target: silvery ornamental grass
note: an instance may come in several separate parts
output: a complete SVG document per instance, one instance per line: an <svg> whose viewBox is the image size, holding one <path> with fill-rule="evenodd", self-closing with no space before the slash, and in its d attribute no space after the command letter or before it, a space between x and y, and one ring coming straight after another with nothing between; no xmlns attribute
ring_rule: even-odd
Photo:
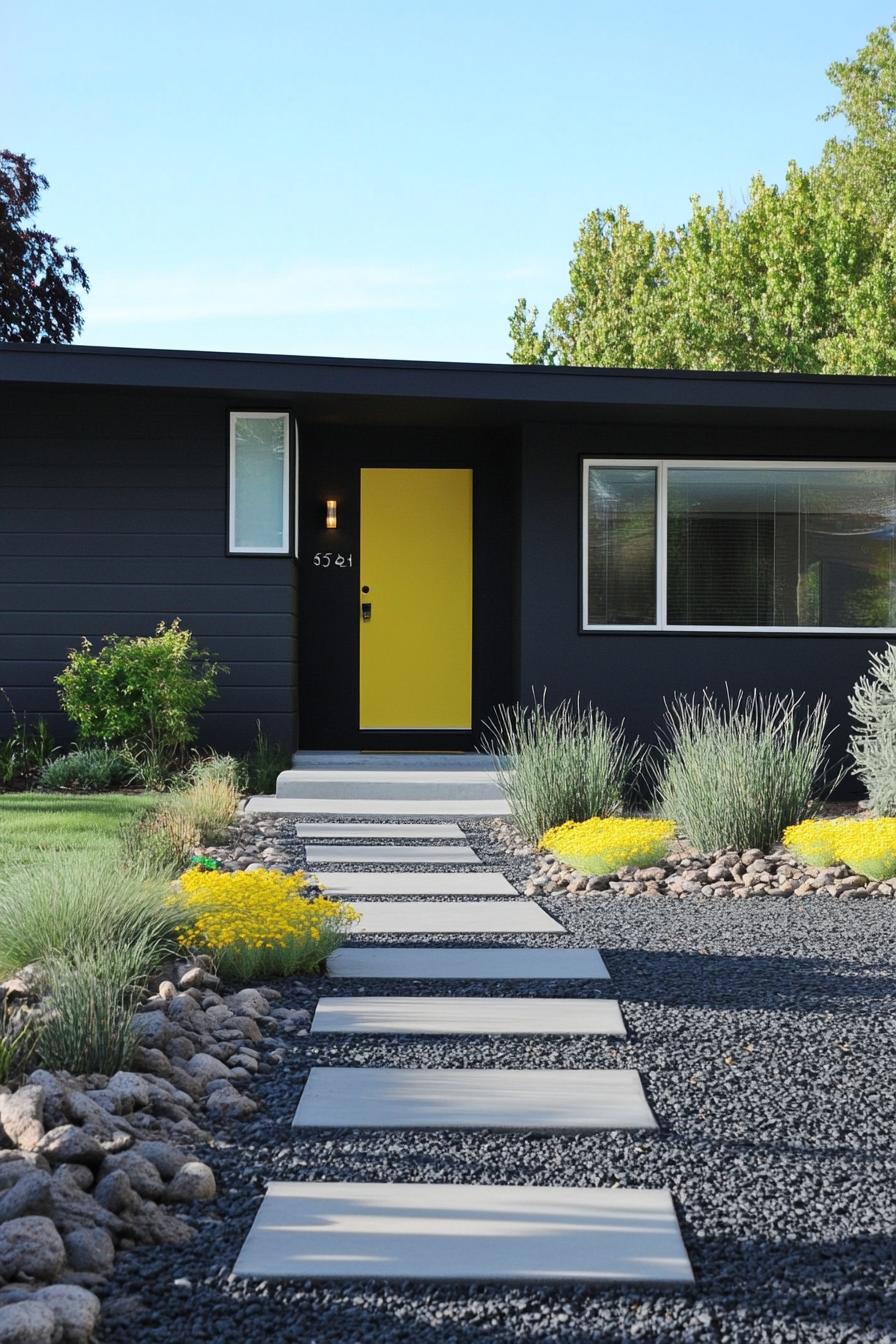
<svg viewBox="0 0 896 1344"><path fill-rule="evenodd" d="M623 725L613 726L602 711L567 699L549 711L544 696L530 705L500 706L486 726L486 745L493 757L498 778L517 828L529 840L534 842L547 830L566 821L583 821L595 816L607 816L618 812L638 776L645 750L641 743L626 741Z"/></svg>
<svg viewBox="0 0 896 1344"><path fill-rule="evenodd" d="M667 703L661 739L661 758L654 765L658 813L674 820L683 834L703 853L724 849L759 849L766 853L780 842L784 828L816 813L821 803L843 775L829 768L828 700L823 695L812 708L800 713L802 697L794 694L764 695L755 690L751 693L728 694L722 704L705 690L700 698L677 695Z"/></svg>
<svg viewBox="0 0 896 1344"><path fill-rule="evenodd" d="M0 870L0 977L34 962L46 963L55 956L70 957L72 948L102 950L113 945L140 947L147 958L147 973L177 950L177 930L184 920L183 901L169 883L159 878L146 879L122 870L120 857L113 849L107 856L74 852L46 854L27 864L14 864Z"/></svg>
<svg viewBox="0 0 896 1344"><path fill-rule="evenodd" d="M880 817L896 815L896 646L888 644L882 653L872 652L870 656L870 675L859 678L849 699L849 712L856 725L849 742L849 750L855 763L854 772L865 787L872 809Z"/></svg>
<svg viewBox="0 0 896 1344"><path fill-rule="evenodd" d="M102 948L92 943L83 946L71 945L65 954L53 954L42 964L44 993L36 1035L36 1051L44 1067L65 1070L77 1074L112 1074L130 1064L136 1041L131 1026L155 953L153 937L143 932L130 944L113 937Z"/></svg>

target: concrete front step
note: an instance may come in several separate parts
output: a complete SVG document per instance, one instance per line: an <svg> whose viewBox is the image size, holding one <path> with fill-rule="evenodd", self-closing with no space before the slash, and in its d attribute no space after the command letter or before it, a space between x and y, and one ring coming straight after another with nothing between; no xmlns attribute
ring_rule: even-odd
<svg viewBox="0 0 896 1344"><path fill-rule="evenodd" d="M626 1029L616 1000L563 998L434 996L364 996L350 997L326 996L318 1001L310 1029L312 1033L353 1033L417 1035L602 1035L625 1037Z"/></svg>
<svg viewBox="0 0 896 1344"><path fill-rule="evenodd" d="M494 771L404 770L367 771L325 769L321 770L290 770L281 772L277 779L275 795L279 798L346 799L359 800L392 800L396 799L437 801L441 800L468 801L503 800L503 794Z"/></svg>
<svg viewBox="0 0 896 1344"><path fill-rule="evenodd" d="M245 806L245 812L272 815L331 816L338 819L346 817L410 817L415 816L431 818L508 816L510 812L509 804L501 798L478 800L447 798L423 800L419 798L397 797L389 799L360 799L347 793L340 798L318 796L297 798L263 795L250 797Z"/></svg>
<svg viewBox="0 0 896 1344"><path fill-rule="evenodd" d="M473 1281L628 1283L692 1283L693 1277L669 1190L431 1184L424 1183L276 1182L270 1184L233 1272L238 1276L259 1279Z"/></svg>
<svg viewBox="0 0 896 1344"><path fill-rule="evenodd" d="M657 1127L636 1070L562 1069L456 1069L356 1067L312 1067L292 1122L293 1128L482 1129L586 1132L609 1129L653 1129Z"/></svg>

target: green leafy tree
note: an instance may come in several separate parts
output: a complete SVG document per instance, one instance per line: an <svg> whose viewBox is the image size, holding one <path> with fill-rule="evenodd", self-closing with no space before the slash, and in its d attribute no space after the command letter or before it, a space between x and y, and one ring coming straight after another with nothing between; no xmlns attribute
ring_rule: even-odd
<svg viewBox="0 0 896 1344"><path fill-rule="evenodd" d="M744 207L734 212L721 197L712 205L693 197L689 220L673 229L653 231L623 208L593 211L582 223L571 263L569 292L554 302L540 330L537 309L520 299L509 322L514 362L622 367L692 368L832 373L896 374L896 23L873 32L854 60L833 64L827 73L841 96L823 117L843 116L850 133L828 141L818 164L806 170L791 162L782 187L754 177Z"/></svg>

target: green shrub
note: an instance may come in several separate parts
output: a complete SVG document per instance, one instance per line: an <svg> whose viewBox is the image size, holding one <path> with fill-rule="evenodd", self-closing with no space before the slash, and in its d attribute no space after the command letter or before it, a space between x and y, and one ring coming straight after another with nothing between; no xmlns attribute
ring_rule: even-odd
<svg viewBox="0 0 896 1344"><path fill-rule="evenodd" d="M122 870L120 853L92 856L73 851L61 859L10 865L0 871L0 977L33 962L46 963L54 957L73 957L72 949L95 947L101 950L117 945L141 947L148 959L148 970L177 950L176 931L183 919L182 904L164 880L146 880Z"/></svg>
<svg viewBox="0 0 896 1344"><path fill-rule="evenodd" d="M224 670L199 649L188 630L181 629L177 619L169 626L160 623L153 636L133 638L110 635L97 653L85 637L80 649L70 651L66 668L56 677L61 702L86 744L109 744L126 748L134 768L147 787L161 787L189 743L195 739L197 717L216 690L217 675Z"/></svg>
<svg viewBox="0 0 896 1344"><path fill-rule="evenodd" d="M764 696L756 691L746 696L743 692L721 704L706 691L701 698L677 696L666 707L662 760L656 768L658 812L672 819L700 852L710 852L724 848L769 850L778 843L785 828L816 812L821 801L842 775L832 775L828 767L827 701L824 696L805 714L798 713L801 699L793 694Z"/></svg>
<svg viewBox="0 0 896 1344"><path fill-rule="evenodd" d="M854 772L865 787L871 807L880 817L896 814L896 646L888 644L882 653L872 652L870 656L870 675L859 678L849 699L849 712L857 726L849 741L849 750L854 762Z"/></svg>
<svg viewBox="0 0 896 1344"><path fill-rule="evenodd" d="M40 789L54 791L69 789L82 792L108 792L127 784L132 781L132 771L121 752L103 747L95 747L76 750L47 762L38 774L37 784Z"/></svg>
<svg viewBox="0 0 896 1344"><path fill-rule="evenodd" d="M613 727L603 712L566 700L549 712L543 699L530 706L501 706L486 726L486 740L516 826L527 839L534 841L547 830L568 821L583 821L594 816L605 816L617 812L637 779L645 749L638 742L627 743L622 725Z"/></svg>
<svg viewBox="0 0 896 1344"><path fill-rule="evenodd" d="M273 794L276 790L277 777L283 770L288 769L291 763L291 756L288 750L268 736L264 731L260 719L256 724L256 736L250 749L244 758L245 770L245 790L251 794Z"/></svg>
<svg viewBox="0 0 896 1344"><path fill-rule="evenodd" d="M49 957L44 966L45 1011L37 1028L36 1049L45 1068L64 1069L76 1074L95 1073L110 1075L130 1064L135 1042L132 1030L132 1019L154 960L155 952L153 938L138 934L133 943L111 938L102 945L92 941L80 946L72 945L66 954Z"/></svg>

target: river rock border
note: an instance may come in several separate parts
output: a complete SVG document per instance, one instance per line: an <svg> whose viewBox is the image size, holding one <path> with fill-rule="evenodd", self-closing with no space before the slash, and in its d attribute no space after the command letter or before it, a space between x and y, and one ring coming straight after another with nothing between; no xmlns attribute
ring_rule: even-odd
<svg viewBox="0 0 896 1344"><path fill-rule="evenodd" d="M239 1121L255 1113L258 1104L241 1089L282 1061L286 1035L307 1030L309 1013L279 1006L280 992L268 987L246 988L222 997L219 981L203 958L178 966L134 1016L135 1047L131 1070L82 1076L36 1069L16 1088L0 1087L0 1344L80 1344L91 1339L102 1312L97 1292L111 1276L117 1252L148 1243L185 1244L197 1232L176 1210L216 1197L213 1169L195 1157L195 1149L212 1138L206 1127ZM20 1015L40 1009L29 968L0 985L6 1011Z"/></svg>
<svg viewBox="0 0 896 1344"><path fill-rule="evenodd" d="M531 856L535 869L525 888L525 895L536 896L540 891L585 894L597 892L624 897L647 895L683 898L754 898L766 896L803 898L817 895L850 898L876 897L890 898L896 895L896 880L876 882L858 875L842 864L821 868L803 864L781 845L766 853L756 848L740 852L729 848L702 855L678 841L666 859L648 868L625 867L610 875L588 876L527 844L511 823L498 819L493 825L494 837L516 856Z"/></svg>

